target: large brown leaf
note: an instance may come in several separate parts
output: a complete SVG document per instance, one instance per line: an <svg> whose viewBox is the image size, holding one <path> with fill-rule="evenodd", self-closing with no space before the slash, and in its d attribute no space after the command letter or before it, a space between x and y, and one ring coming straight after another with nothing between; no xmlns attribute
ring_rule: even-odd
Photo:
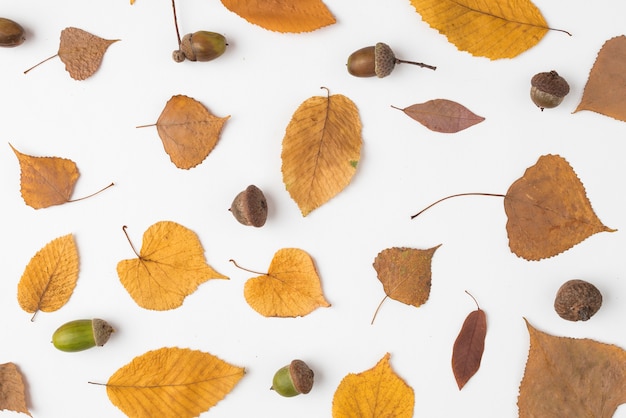
<svg viewBox="0 0 626 418"><path fill-rule="evenodd" d="M195 350L165 347L157 350L151 351L137 357L114 373L109 379L106 385L107 393L111 402L131 418L179 418L196 417L221 401L236 385L244 374L244 368L234 366L211 354Z"/></svg>
<svg viewBox="0 0 626 418"><path fill-rule="evenodd" d="M618 406L626 402L626 351L614 345L605 344L588 339L576 339L552 336L537 330L526 321L530 337L530 348L527 362L518 397L519 418L549 417L586 418L609 418L613 416Z"/></svg>
<svg viewBox="0 0 626 418"><path fill-rule="evenodd" d="M26 390L23 377L17 367L14 363L6 363L4 364L0 364L0 410L8 410L17 412L32 416L26 405Z"/></svg>
<svg viewBox="0 0 626 418"><path fill-rule="evenodd" d="M622 35L608 40L601 48L591 71L580 103L575 111L590 110L626 122L626 36Z"/></svg>
<svg viewBox="0 0 626 418"><path fill-rule="evenodd" d="M607 227L599 220L592 208L583 185L572 168L565 159L557 155L545 155L540 157L535 165L527 169L523 176L511 185L504 200L504 206L508 219L506 226L511 252L527 260L538 260L555 256L599 232L614 232L615 230Z"/></svg>
<svg viewBox="0 0 626 418"><path fill-rule="evenodd" d="M361 134L361 123L358 110L353 102L343 95L314 96L301 104L294 114L286 130L282 145L282 167L283 181L292 198L298 205L303 216L325 203L344 189L350 182L355 173L359 161L362 141Z"/></svg>
<svg viewBox="0 0 626 418"><path fill-rule="evenodd" d="M485 118L474 113L464 106L456 102L445 99L435 99L426 102L412 105L402 109L391 106L396 109L401 110L407 115L420 123L432 131L444 133L455 133L468 128L485 120Z"/></svg>

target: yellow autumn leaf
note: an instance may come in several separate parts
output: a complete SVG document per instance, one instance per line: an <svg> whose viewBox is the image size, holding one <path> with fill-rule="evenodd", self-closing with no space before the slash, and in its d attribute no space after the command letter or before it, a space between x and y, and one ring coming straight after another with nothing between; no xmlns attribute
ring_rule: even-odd
<svg viewBox="0 0 626 418"><path fill-rule="evenodd" d="M73 292L78 278L79 268L79 257L73 235L69 234L55 239L47 244L34 255L26 267L18 285L18 303L24 311L35 314L39 311L52 312L57 310L67 303Z"/></svg>
<svg viewBox="0 0 626 418"><path fill-rule="evenodd" d="M267 274L249 279L244 286L244 296L249 305L263 316L270 317L290 317L305 316L319 307L326 307L331 306L324 297L319 277L311 256L303 250L295 248L285 248L276 252L270 264Z"/></svg>
<svg viewBox="0 0 626 418"><path fill-rule="evenodd" d="M106 385L107 394L111 402L130 418L178 418L195 417L211 408L232 391L244 374L244 368L234 366L211 354L196 350L164 347L160 349L151 351L137 357L114 373L109 379Z"/></svg>
<svg viewBox="0 0 626 418"><path fill-rule="evenodd" d="M540 10L529 0L411 0L411 3L425 22L445 36L460 50L468 52L472 55L486 57L490 59L512 58L536 45L550 29L547 24Z"/></svg>
<svg viewBox="0 0 626 418"><path fill-rule="evenodd" d="M135 252L138 258L119 261L117 271L121 282L128 292L138 305L144 308L154 310L169 310L181 306L185 298L196 290L199 285L211 279L229 279L217 272L206 263L203 248L196 234L182 225L169 221L162 221L154 224L144 232L142 247L139 253Z"/></svg>
<svg viewBox="0 0 626 418"><path fill-rule="evenodd" d="M403 418L412 418L413 414L415 401L413 389L409 386L394 372L389 363L390 356L388 352L373 368L358 374L347 374L340 383L334 395L332 405L332 417L337 418L380 418L384 417Z"/></svg>
<svg viewBox="0 0 626 418"><path fill-rule="evenodd" d="M282 146L282 167L283 181L292 198L298 205L303 216L325 203L344 189L350 182L355 173L359 161L362 142L361 131L362 126L356 105L348 98L342 95L329 95L309 98L298 107L287 127Z"/></svg>

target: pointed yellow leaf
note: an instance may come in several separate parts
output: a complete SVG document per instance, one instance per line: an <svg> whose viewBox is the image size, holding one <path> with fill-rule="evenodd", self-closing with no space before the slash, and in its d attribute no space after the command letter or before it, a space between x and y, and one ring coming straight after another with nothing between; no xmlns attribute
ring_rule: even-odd
<svg viewBox="0 0 626 418"><path fill-rule="evenodd" d="M211 354L195 350L167 347L151 351L135 358L112 375L106 385L107 393L111 402L130 418L178 418L195 417L211 408L232 391L244 374L244 368L234 366Z"/></svg>
<svg viewBox="0 0 626 418"><path fill-rule="evenodd" d="M282 145L282 170L284 183L293 200L298 204L303 216L325 203L345 188L350 182L355 173L359 161L362 141L361 134L361 123L358 110L353 102L343 95L331 95L326 97L320 96L312 97L301 104L294 114L286 130Z"/></svg>
<svg viewBox="0 0 626 418"><path fill-rule="evenodd" d="M543 37L549 29L546 22L539 9L529 0L411 0L412 4L425 22L445 36L460 50L468 52L475 56L487 57L491 59L512 58L536 45Z"/></svg>
<svg viewBox="0 0 626 418"><path fill-rule="evenodd" d="M73 235L69 234L53 240L36 253L27 265L18 285L18 302L23 310L30 313L35 313L39 311L50 312L56 311L66 304L73 292L78 278L79 266L79 258Z"/></svg>
<svg viewBox="0 0 626 418"><path fill-rule="evenodd" d="M206 263L203 248L196 234L182 225L169 221L162 221L154 224L145 231L141 250L137 258L120 261L117 266L117 271L121 282L128 292L138 305L144 308L154 310L169 310L181 306L185 298L196 290L199 285L211 279L227 279L227 277L217 272Z"/></svg>
<svg viewBox="0 0 626 418"><path fill-rule="evenodd" d="M276 252L272 260L267 274L249 279L244 286L244 296L249 305L263 316L270 317L290 317L305 316L319 307L326 307L331 306L324 297L321 286L320 280L313 261L309 254L298 248L285 248Z"/></svg>
<svg viewBox="0 0 626 418"><path fill-rule="evenodd" d="M332 404L332 417L337 418L379 418L383 417L404 418L409 418L413 417L414 406L415 402L413 389L409 386L394 372L389 363L390 354L388 352L373 368L358 374L349 374L342 379L335 393Z"/></svg>

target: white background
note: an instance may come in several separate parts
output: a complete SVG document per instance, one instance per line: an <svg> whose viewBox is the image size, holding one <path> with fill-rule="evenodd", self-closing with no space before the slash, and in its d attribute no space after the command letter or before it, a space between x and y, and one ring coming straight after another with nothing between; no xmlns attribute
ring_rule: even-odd
<svg viewBox="0 0 626 418"><path fill-rule="evenodd" d="M0 221L0 363L15 362L26 377L29 409L36 418L120 417L122 413L108 401L106 390L87 381L105 382L116 370L147 351L172 345L207 351L248 371L229 396L202 417L330 417L333 394L344 375L370 369L389 351L393 368L415 391L415 417L516 417L518 388L523 375L529 343L523 317L540 330L554 335L591 338L626 348L626 264L626 196L624 192L626 123L588 111L574 113L596 55L606 40L623 34L626 3L611 0L558 2L535 0L550 26L573 33L549 32L535 47L513 59L492 61L462 52L424 22L407 0L325 1L338 23L307 34L278 34L253 25L227 10L218 0L179 0L178 15L182 34L205 29L225 34L230 47L222 57L210 63L174 63L170 57L177 44L170 3L166 0L86 1L2 0L0 15L20 22L27 29L27 41L18 48L0 50L0 200L3 206ZM487 197L468 197L447 201L411 222L410 215L440 197L461 192L504 193L540 156L550 152L565 157L577 172L601 221L619 232L598 234L558 256L538 262L524 261L509 252L502 199ZM322 85L355 101L363 123L362 159L352 183L334 199L304 218L282 185L280 152L284 131L294 111L308 97L325 94ZM118 261L135 257L121 229L125 224L137 249L148 226L163 219L178 222L198 233L210 265L231 279L207 281L176 310L155 313L138 307L120 284L116 271ZM252 269L266 271L274 253L284 247L300 247L314 258L330 308L321 308L300 319L263 318L248 306L242 294L245 281L252 276L228 263L231 258ZM55 313L39 313L33 323L17 303L16 286L30 258L50 240L72 232L80 253L80 276L70 301ZM177 94L192 96L217 116L230 115L217 146L202 164L188 171L175 168L164 151L155 128L135 129L137 125L154 123L170 97ZM443 244L434 255L431 297L420 309L387 299L372 326L369 322L384 293L372 264L379 251L396 245L424 249ZM114 181L116 186L89 200L38 210L26 206L20 195L18 162L8 143L27 155L68 157L77 163L81 173L73 197L83 197ZM59 33L71 25L105 38L122 40L110 46L97 73L86 81L73 81L57 57L25 75L23 70L58 51ZM451 348L465 317L476 305L463 291L471 291L487 314L488 330L482 367L462 391L458 390L450 366ZM454 99L487 120L455 135L431 132L390 106L404 107L436 98ZM360 79L349 76L344 66L350 52L379 41L389 43L398 57L437 65L436 72L402 64L386 79ZM555 292L563 282L574 277L592 281L604 294L604 307L587 323L572 323L558 317L552 307ZM105 347L72 354L57 351L49 341L54 330L68 320L95 317L107 319L117 330ZM274 371L296 358L304 359L317 373L312 393L287 400L268 390ZM239 225L227 210L234 196L253 183L266 193L270 209L267 224L259 229ZM559 108L540 112L529 100L530 79L536 72L556 70L570 82L571 91ZM626 417L624 406L615 416Z"/></svg>

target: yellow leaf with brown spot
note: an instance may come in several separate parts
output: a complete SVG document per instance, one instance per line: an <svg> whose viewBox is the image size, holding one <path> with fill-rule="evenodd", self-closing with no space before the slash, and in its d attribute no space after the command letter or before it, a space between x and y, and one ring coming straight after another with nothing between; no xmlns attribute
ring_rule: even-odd
<svg viewBox="0 0 626 418"><path fill-rule="evenodd" d="M144 232L142 247L136 258L120 261L117 266L118 275L122 284L138 305L146 309L156 310L160 311L173 309L181 306L185 298L196 290L199 285L211 279L229 279L217 272L206 263L203 248L197 234L185 227L172 221L160 221L151 226Z"/></svg>
<svg viewBox="0 0 626 418"><path fill-rule="evenodd" d="M319 307L326 307L331 306L324 297L319 276L311 256L303 250L295 248L285 248L276 252L270 264L268 273L248 280L244 287L244 296L249 305L260 314L267 317L290 317L305 316Z"/></svg>
<svg viewBox="0 0 626 418"><path fill-rule="evenodd" d="M361 123L358 110L353 102L343 95L314 96L301 104L294 114L286 129L282 145L282 167L283 181L291 197L298 205L303 216L305 216L338 194L348 185L355 174L360 157L360 151L362 143L361 130Z"/></svg>
<svg viewBox="0 0 626 418"><path fill-rule="evenodd" d="M394 371L389 363L390 355L388 352L373 368L358 374L349 374L343 378L335 392L332 404L332 417L337 418L379 418L383 417L404 418L409 418L413 417L415 401L414 391Z"/></svg>
<svg viewBox="0 0 626 418"><path fill-rule="evenodd" d="M17 367L14 363L7 363L3 364L0 364L0 410L7 410L21 413L32 416L27 407L26 402L26 390L23 377Z"/></svg>
<svg viewBox="0 0 626 418"><path fill-rule="evenodd" d="M69 234L53 240L36 253L27 265L18 285L18 303L24 311L35 314L39 311L50 312L58 310L68 302L75 288L79 272L79 258L77 248L73 236Z"/></svg>
<svg viewBox="0 0 626 418"><path fill-rule="evenodd" d="M118 370L110 377L106 385L107 394L111 402L130 418L189 418L198 416L215 405L230 393L244 375L244 368L232 365L211 354L196 350L164 347L160 349L151 351L135 358L129 363Z"/></svg>

